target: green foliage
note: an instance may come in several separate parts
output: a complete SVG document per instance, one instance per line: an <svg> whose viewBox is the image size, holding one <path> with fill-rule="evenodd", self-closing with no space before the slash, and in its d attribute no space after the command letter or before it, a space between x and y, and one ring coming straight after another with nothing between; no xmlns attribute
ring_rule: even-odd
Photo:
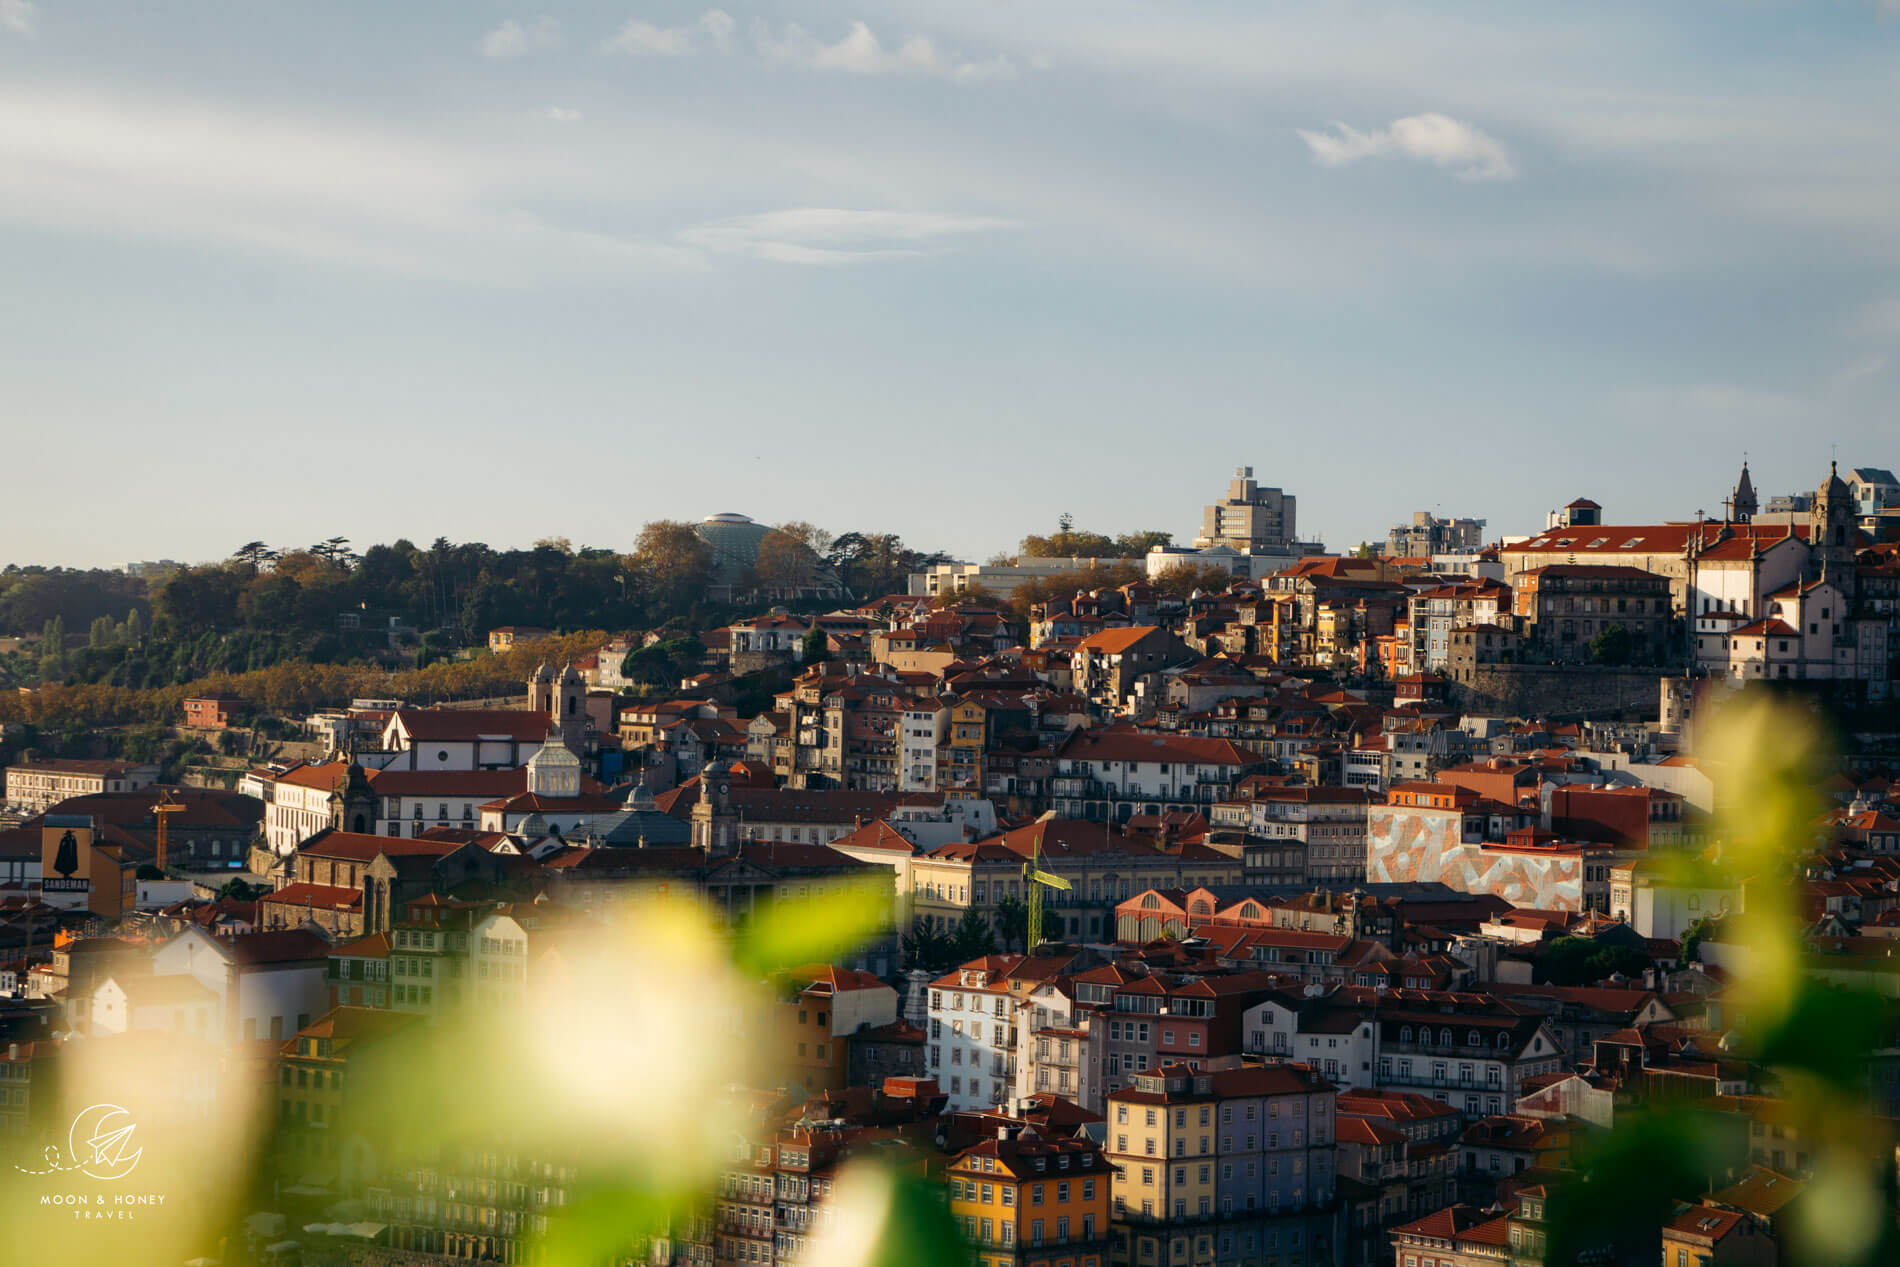
<svg viewBox="0 0 1900 1267"><path fill-rule="evenodd" d="M1140 559L1156 546L1172 544L1172 533L1158 530L1139 530L1112 537L1098 532L1074 531L1068 518L1065 514L1056 533L1046 537L1032 534L1023 538L1018 547L1018 555L1045 558L1115 558Z"/></svg>
<svg viewBox="0 0 1900 1267"><path fill-rule="evenodd" d="M116 571L8 566L0 571L0 636L33 636L41 633L49 620L58 615L66 628L86 628L103 615L119 622L144 609L148 602L146 581Z"/></svg>
<svg viewBox="0 0 1900 1267"><path fill-rule="evenodd" d="M1705 917L1694 922L1685 933L1681 941L1678 963L1682 967L1700 960L1699 945L1713 935L1715 926L1712 920Z"/></svg>
<svg viewBox="0 0 1900 1267"><path fill-rule="evenodd" d="M829 659L828 639L822 629L814 625L804 640L803 661L806 665L821 663Z"/></svg>
<svg viewBox="0 0 1900 1267"><path fill-rule="evenodd" d="M924 553L906 546L897 534L863 533L846 532L831 541L823 557L827 566L847 591L861 597L906 592L909 574L947 560L941 553Z"/></svg>
<svg viewBox="0 0 1900 1267"><path fill-rule="evenodd" d="M934 931L925 921L919 920L901 938L902 961L906 970L919 969L927 970L948 968L954 964L954 948L950 936Z"/></svg>
<svg viewBox="0 0 1900 1267"><path fill-rule="evenodd" d="M777 970L822 961L859 946L889 925L890 899L885 887L870 885L843 894L810 899L779 900L763 908L744 924L734 948L735 962L748 977L760 977Z"/></svg>
<svg viewBox="0 0 1900 1267"><path fill-rule="evenodd" d="M1198 565L1186 564L1165 569L1154 581L1154 588L1158 594L1185 600L1196 590L1213 594L1224 593L1232 583L1232 574L1224 567L1217 565Z"/></svg>
<svg viewBox="0 0 1900 1267"><path fill-rule="evenodd" d="M1654 964L1648 953L1627 945L1599 943L1591 939L1567 936L1557 938L1546 947L1536 961L1536 970L1539 980L1555 985L1572 986L1592 984L1618 972L1635 977Z"/></svg>
<svg viewBox="0 0 1900 1267"><path fill-rule="evenodd" d="M135 874L137 880L163 880L167 878L166 873L150 862L139 864Z"/></svg>
<svg viewBox="0 0 1900 1267"><path fill-rule="evenodd" d="M973 909L967 910L950 935L949 946L953 963L962 963L991 954L995 949L994 933L989 923Z"/></svg>
<svg viewBox="0 0 1900 1267"><path fill-rule="evenodd" d="M1590 649L1592 659L1595 663L1607 665L1623 665L1629 662L1633 648L1633 639L1628 629L1619 623L1605 627L1591 640Z"/></svg>
<svg viewBox="0 0 1900 1267"><path fill-rule="evenodd" d="M997 904L994 916L994 928L1002 950L1027 952L1029 946L1026 934L1029 920L1029 908L1025 901L1013 895L1005 895ZM1064 934L1062 916L1045 904L1041 913L1042 930L1038 942L1060 940Z"/></svg>

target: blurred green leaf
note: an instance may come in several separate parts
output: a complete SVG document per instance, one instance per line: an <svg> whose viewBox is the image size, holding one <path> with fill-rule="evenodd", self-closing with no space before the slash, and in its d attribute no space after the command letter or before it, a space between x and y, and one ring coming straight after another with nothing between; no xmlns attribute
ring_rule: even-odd
<svg viewBox="0 0 1900 1267"><path fill-rule="evenodd" d="M856 948L890 925L892 895L869 886L838 895L776 901L757 912L739 931L734 950L734 961L743 973L757 978L776 970L808 963L829 961L833 957Z"/></svg>
<svg viewBox="0 0 1900 1267"><path fill-rule="evenodd" d="M1810 1072L1843 1092L1856 1092L1863 1084L1869 1053L1885 1044L1892 1024L1889 1003L1870 991L1830 985L1804 975L1795 978L1795 995L1781 1020L1757 1038L1757 1058L1769 1066Z"/></svg>
<svg viewBox="0 0 1900 1267"><path fill-rule="evenodd" d="M550 1211L547 1232L537 1240L538 1261L546 1267L595 1267L646 1256L650 1240L667 1229L669 1216L686 1207L674 1197L621 1178L583 1182L573 1189L570 1201L557 1211Z"/></svg>

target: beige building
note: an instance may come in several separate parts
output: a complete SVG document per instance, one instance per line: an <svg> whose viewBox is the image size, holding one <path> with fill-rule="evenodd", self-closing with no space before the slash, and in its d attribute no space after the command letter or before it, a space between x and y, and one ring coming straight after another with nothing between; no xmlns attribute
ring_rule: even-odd
<svg viewBox="0 0 1900 1267"><path fill-rule="evenodd" d="M29 815L40 813L68 798L106 793L136 791L152 785L157 780L158 766L107 760L48 759L11 765L5 771L5 803Z"/></svg>
<svg viewBox="0 0 1900 1267"><path fill-rule="evenodd" d="M1259 552L1276 554L1290 552L1296 536L1296 498L1278 488L1262 487L1255 483L1252 466L1238 467L1223 500L1205 507L1202 530L1193 543L1199 550L1223 546L1241 553Z"/></svg>
<svg viewBox="0 0 1900 1267"><path fill-rule="evenodd" d="M1044 906L1060 924L1060 937L1071 940L1113 939L1116 903L1147 889L1229 886L1241 883L1243 866L1237 847L1230 853L1198 843L1165 848L1144 840L1125 836L1103 824L1070 819L1049 819L978 841L953 843L910 858L907 877L910 915L939 931L951 931L970 910L994 924L997 906L1004 898L1025 899L1024 868L1033 851L1040 869L1070 882L1070 889L1044 889Z"/></svg>

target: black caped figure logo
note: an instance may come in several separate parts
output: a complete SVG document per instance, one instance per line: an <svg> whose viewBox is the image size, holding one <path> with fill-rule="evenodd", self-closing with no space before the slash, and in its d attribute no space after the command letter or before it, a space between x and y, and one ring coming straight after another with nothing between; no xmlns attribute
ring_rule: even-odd
<svg viewBox="0 0 1900 1267"><path fill-rule="evenodd" d="M70 878L79 868L77 841L73 833L70 829L63 834L58 846L53 866L62 878Z"/></svg>

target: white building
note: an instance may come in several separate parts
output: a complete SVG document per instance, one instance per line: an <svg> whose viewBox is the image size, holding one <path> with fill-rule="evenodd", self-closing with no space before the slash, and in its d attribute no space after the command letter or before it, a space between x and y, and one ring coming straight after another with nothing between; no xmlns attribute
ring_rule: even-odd
<svg viewBox="0 0 1900 1267"><path fill-rule="evenodd" d="M1009 955L977 959L932 982L929 994L926 1057L926 1072L948 1096L948 1108L955 1111L983 1109L1009 1101L1017 1075L1016 1034L1018 999L1007 983L1007 972L1022 956Z"/></svg>
<svg viewBox="0 0 1900 1267"><path fill-rule="evenodd" d="M932 566L923 572L910 574L907 581L909 594L935 596L979 591L999 598L1007 597L1016 587L1029 581L1125 564L1129 561L1121 558L1045 557L1022 556L1012 564L945 563Z"/></svg>
<svg viewBox="0 0 1900 1267"><path fill-rule="evenodd" d="M548 741L550 713L539 709L505 710L444 709L401 709L392 714L381 736L381 750L392 755L383 769L430 770L511 770L521 767ZM568 707L575 707L575 691L584 699L584 689L575 673L575 683L561 687Z"/></svg>
<svg viewBox="0 0 1900 1267"><path fill-rule="evenodd" d="M133 1032L162 1031L203 1038L217 1034L219 996L195 978L184 974L160 976L137 974L107 976L93 991L89 1031L92 1035L109 1035Z"/></svg>
<svg viewBox="0 0 1900 1267"><path fill-rule="evenodd" d="M1092 1112L1103 1112L1103 1091L1097 1071L1102 1068L1102 1023L1093 1009L1076 1007L1074 1000L1054 985L1045 983L1023 998L1017 1035L1017 1070L1013 1096L1020 1101L1041 1093L1057 1094Z"/></svg>
<svg viewBox="0 0 1900 1267"><path fill-rule="evenodd" d="M261 799L265 807L262 829L269 848L280 857L288 855L311 836L332 826L332 797L341 793L348 784L348 762L333 761L315 765L299 763L285 768L268 768L249 771L239 780L238 791Z"/></svg>
<svg viewBox="0 0 1900 1267"><path fill-rule="evenodd" d="M1698 920L1721 917L1742 910L1742 889L1733 885L1683 885L1672 881L1671 874L1644 858L1611 868L1609 908L1613 917L1627 922L1633 930L1645 938L1679 940Z"/></svg>
<svg viewBox="0 0 1900 1267"><path fill-rule="evenodd" d="M219 939L194 925L153 954L152 976L189 976L216 997L214 1018L206 1037L227 1045L246 1040L290 1038L328 1009L327 969L329 942L305 929L255 933Z"/></svg>
<svg viewBox="0 0 1900 1267"><path fill-rule="evenodd" d="M899 779L898 790L902 792L933 791L936 786L937 752L943 741L950 709L942 703L933 699L910 701L905 705L900 723Z"/></svg>

